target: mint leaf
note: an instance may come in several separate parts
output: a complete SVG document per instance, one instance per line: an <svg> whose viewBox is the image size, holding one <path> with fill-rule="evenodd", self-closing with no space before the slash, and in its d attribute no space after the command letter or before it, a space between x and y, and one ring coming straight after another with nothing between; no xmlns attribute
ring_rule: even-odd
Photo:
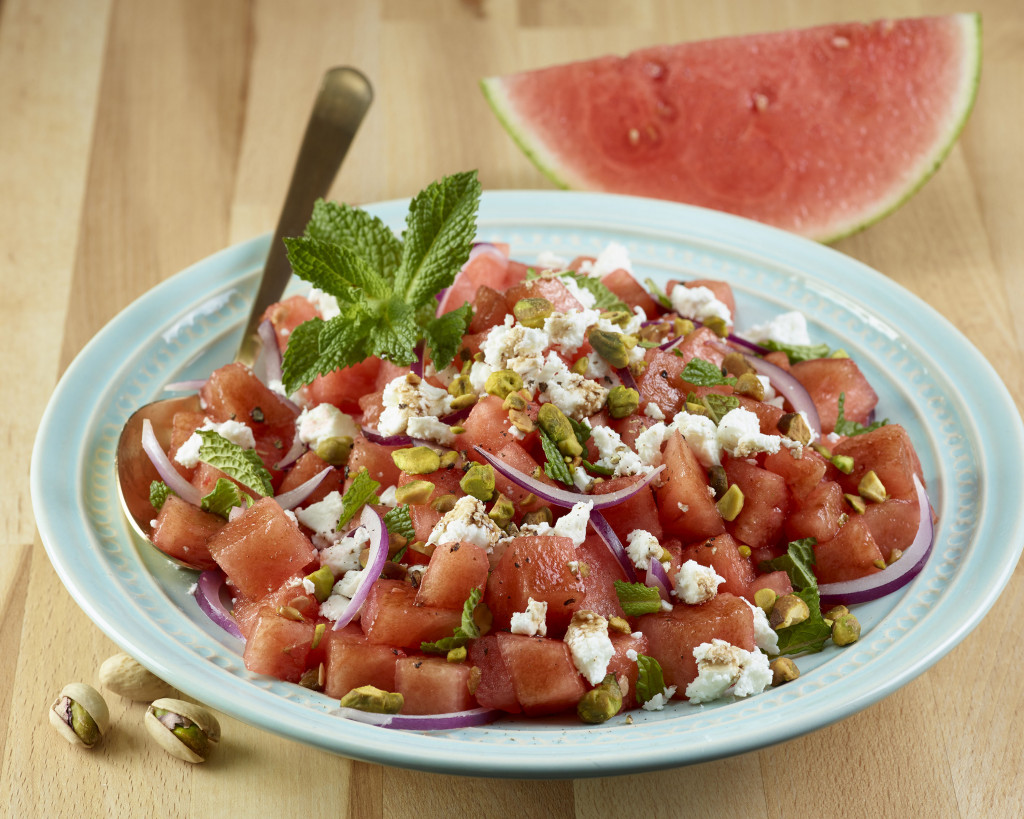
<svg viewBox="0 0 1024 819"><path fill-rule="evenodd" d="M570 425L579 444L586 450L586 443L591 437L592 432L590 427L585 421L579 421L567 416Z"/></svg>
<svg viewBox="0 0 1024 819"><path fill-rule="evenodd" d="M400 535L409 541L415 540L415 530L411 518L410 510L408 504L403 504L392 509L386 513L383 517L388 533Z"/></svg>
<svg viewBox="0 0 1024 819"><path fill-rule="evenodd" d="M574 486L572 471L566 462L553 439L542 429L538 428L546 461L544 468L544 473L554 480L559 481L568 486Z"/></svg>
<svg viewBox="0 0 1024 819"><path fill-rule="evenodd" d="M244 505L247 507L252 505L252 499L246 494L240 491L237 485L229 480L222 478L218 478L213 490L201 498L200 506L203 510L211 512L227 519L233 507Z"/></svg>
<svg viewBox="0 0 1024 819"><path fill-rule="evenodd" d="M701 399L701 403L705 406L711 415L713 421L718 424L724 416L731 410L740 407L739 399L733 395L723 395L716 393L708 393Z"/></svg>
<svg viewBox="0 0 1024 819"><path fill-rule="evenodd" d="M820 610L820 601L817 585L793 593L807 603L810 613L809 617L802 622L789 627L777 629L779 655L790 655L820 652L831 635L831 629L825 621Z"/></svg>
<svg viewBox="0 0 1024 819"><path fill-rule="evenodd" d="M355 297L354 291L361 291L367 298L380 299L389 295L390 287L381 274L372 268L369 263L349 247L303 236L284 239L289 261L295 274L304 280L333 295L341 302L350 301Z"/></svg>
<svg viewBox="0 0 1024 819"><path fill-rule="evenodd" d="M272 496L273 492L270 474L257 453L253 450L247 450L225 438L213 430L196 430L202 441L199 452L199 460L223 472L230 477L262 496Z"/></svg>
<svg viewBox="0 0 1024 819"><path fill-rule="evenodd" d="M619 602L626 616L639 616L645 614L655 613L661 610L661 596L657 588L647 586L640 583L630 583L615 579L614 586Z"/></svg>
<svg viewBox="0 0 1024 819"><path fill-rule="evenodd" d="M467 328L473 317L472 306L467 302L458 308L429 321L424 329L424 334L430 357L436 369L441 370L450 364L459 350Z"/></svg>
<svg viewBox="0 0 1024 819"><path fill-rule="evenodd" d="M168 497L175 494L165 482L161 481L153 480L150 486L150 503L158 513L161 510Z"/></svg>
<svg viewBox="0 0 1024 819"><path fill-rule="evenodd" d="M791 364L814 359L825 358L830 354L830 349L827 344L809 345L799 345L787 344L771 340L767 340L758 343L769 350L785 352Z"/></svg>
<svg viewBox="0 0 1024 819"><path fill-rule="evenodd" d="M368 263L371 268L387 281L392 282L401 260L402 246L400 241L381 220L360 209L341 203L328 202L321 199L315 203L311 219L305 231L306 237L328 243L349 247Z"/></svg>
<svg viewBox="0 0 1024 819"><path fill-rule="evenodd" d="M614 475L614 469L608 467L600 466L594 464L585 459L581 459L581 465L586 469L596 474L606 477L610 477Z"/></svg>
<svg viewBox="0 0 1024 819"><path fill-rule="evenodd" d="M434 642L421 642L421 650L426 653L437 654L447 654L451 649L465 646L469 641L480 637L480 630L473 617L474 610L482 598L482 590L478 588L473 588L464 604L462 615L461 625L455 628L453 635Z"/></svg>
<svg viewBox="0 0 1024 819"><path fill-rule="evenodd" d="M375 317L375 322L368 337L370 355L375 355L401 365L410 365L414 359L414 349L421 336L422 330L417 324L415 310L410 306L396 297L392 297L386 302L381 304Z"/></svg>
<svg viewBox="0 0 1024 819"><path fill-rule="evenodd" d="M341 531L365 504L371 502L375 504L379 503L379 498L375 495L381 484L371 478L365 466L356 475L348 489L342 497L342 512L335 530Z"/></svg>
<svg viewBox="0 0 1024 819"><path fill-rule="evenodd" d="M653 657L637 653L638 675L636 690L636 695L639 702L644 703L650 700L656 695L664 693L666 688L662 669L659 662Z"/></svg>
<svg viewBox="0 0 1024 819"><path fill-rule="evenodd" d="M476 231L476 215L481 194L481 187L474 170L449 176L428 186L412 200L403 237L402 259L395 281L394 292L397 297L414 308L427 303L442 289L451 285L456 274L467 260Z"/></svg>
<svg viewBox="0 0 1024 819"><path fill-rule="evenodd" d="M651 278L645 278L644 283L653 299L659 303L664 309L672 309L672 304L670 299L661 287Z"/></svg>
<svg viewBox="0 0 1024 819"><path fill-rule="evenodd" d="M714 364L704 359L695 357L688 362L680 375L683 380L698 386L732 385L736 383L736 378L723 376L720 368Z"/></svg>
<svg viewBox="0 0 1024 819"><path fill-rule="evenodd" d="M768 571L785 570L795 590L801 590L807 588L817 588L817 582L812 568L815 564L815 557L813 549L817 542L814 536L790 542L786 554L767 562L766 567Z"/></svg>
<svg viewBox="0 0 1024 819"><path fill-rule="evenodd" d="M849 436L853 436L869 432L888 424L889 422L887 418L881 421L877 421L865 426L857 422L846 420L844 416L845 392L839 394L838 405L838 413L834 431L838 435Z"/></svg>

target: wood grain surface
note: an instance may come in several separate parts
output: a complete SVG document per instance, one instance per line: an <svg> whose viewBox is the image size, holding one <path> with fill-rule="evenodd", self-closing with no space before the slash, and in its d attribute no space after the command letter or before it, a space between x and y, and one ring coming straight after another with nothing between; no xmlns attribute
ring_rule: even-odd
<svg viewBox="0 0 1024 819"><path fill-rule="evenodd" d="M659 43L843 20L980 10L984 20L984 73L974 115L942 169L909 203L880 223L837 244L837 249L884 272L950 318L995 365L1019 405L1024 395L1021 319L1024 314L1024 151L1024 8L1019 0L977 0L972 8L938 0L735 2L652 0L366 0L1 0L0 28L0 387L7 409L0 419L0 700L0 813L18 817L155 816L511 817L676 816L1012 817L1024 815L1024 681L1018 658L1024 611L1024 570L1018 569L993 611L959 647L902 690L850 719L774 748L682 769L620 778L541 782L497 781L409 772L332 757L224 717L222 746L206 765L188 767L153 747L141 726L142 706L109 696L114 729L92 753L71 748L46 723L46 708L66 681L95 682L98 665L116 648L70 599L49 563L35 528L29 494L29 459L35 429L60 373L97 330L139 295L197 259L273 227L319 76L333 64L357 65L373 80L377 99L332 193L354 204L410 195L442 173L477 167L485 188L551 188L502 131L477 89L478 78ZM997 481L1020 481L1018 474L986 476Z"/></svg>

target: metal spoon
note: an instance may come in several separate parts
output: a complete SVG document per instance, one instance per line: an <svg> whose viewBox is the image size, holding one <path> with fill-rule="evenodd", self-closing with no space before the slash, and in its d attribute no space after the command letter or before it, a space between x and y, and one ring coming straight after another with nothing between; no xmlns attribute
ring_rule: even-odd
<svg viewBox="0 0 1024 819"><path fill-rule="evenodd" d="M326 195L373 98L371 85L362 73L350 67L337 67L325 74L307 125L285 201L270 248L260 284L235 360L252 367L261 349L257 328L265 309L279 300L292 274L282 239L303 234L316 200ZM159 476L142 447L142 421L149 419L162 446L169 446L174 414L181 411L199 411L198 395L155 401L137 410L126 422L118 442L115 465L122 506L130 523L142 537L149 538L153 513L149 497L150 483Z"/></svg>

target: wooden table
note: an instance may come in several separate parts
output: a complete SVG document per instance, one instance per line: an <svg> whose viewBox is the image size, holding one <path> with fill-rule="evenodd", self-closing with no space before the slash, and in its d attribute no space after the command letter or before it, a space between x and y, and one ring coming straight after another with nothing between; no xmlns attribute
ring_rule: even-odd
<svg viewBox="0 0 1024 819"><path fill-rule="evenodd" d="M46 725L46 708L65 681L95 681L98 664L116 648L70 599L50 565L36 533L29 497L28 466L34 431L57 378L92 335L134 298L199 258L273 228L318 76L332 64L356 64L373 80L378 98L335 187L336 196L359 203L408 196L442 173L477 167L485 188L550 188L491 116L475 83L479 77L664 42L850 19L968 10L950 2L898 0L850 5L837 0L721 3L625 0L482 2L274 0L8 0L0 5L0 322L4 329L1 383L7 411L0 422L0 550L0 726L0 803L14 816L188 816L197 815L494 816L1020 816L1024 807L1024 683L1017 644L1024 615L1024 570L1018 570L993 611L962 645L901 691L850 719L784 745L690 768L622 778L539 782L495 781L413 773L333 757L224 718L225 743L208 765L189 767L154 749L140 726L142 707L109 697L116 730L91 754L71 748ZM1024 397L1020 316L1024 315L1024 238L1019 201L1024 185L1024 12L1018 0L980 0L986 34L983 81L972 119L938 175L900 211L836 247L891 276L952 320L996 366L1018 402Z"/></svg>

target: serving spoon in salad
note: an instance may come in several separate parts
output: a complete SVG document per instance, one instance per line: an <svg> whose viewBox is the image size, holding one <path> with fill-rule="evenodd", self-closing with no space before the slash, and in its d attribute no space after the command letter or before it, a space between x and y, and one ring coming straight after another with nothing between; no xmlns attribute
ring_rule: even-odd
<svg viewBox="0 0 1024 819"><path fill-rule="evenodd" d="M326 195L373 98L372 86L362 73L351 67L335 67L326 72L313 106L258 288L235 360L252 367L259 355L261 342L257 329L265 309L280 299L291 276L283 238L302 234L310 218L316 200ZM140 408L127 420L118 440L115 463L120 498L126 517L140 536L149 538L153 511L150 499L150 483L159 477L142 445L144 421L150 422L161 446L169 446L174 415L180 411L199 411L199 396L194 395L155 401Z"/></svg>

